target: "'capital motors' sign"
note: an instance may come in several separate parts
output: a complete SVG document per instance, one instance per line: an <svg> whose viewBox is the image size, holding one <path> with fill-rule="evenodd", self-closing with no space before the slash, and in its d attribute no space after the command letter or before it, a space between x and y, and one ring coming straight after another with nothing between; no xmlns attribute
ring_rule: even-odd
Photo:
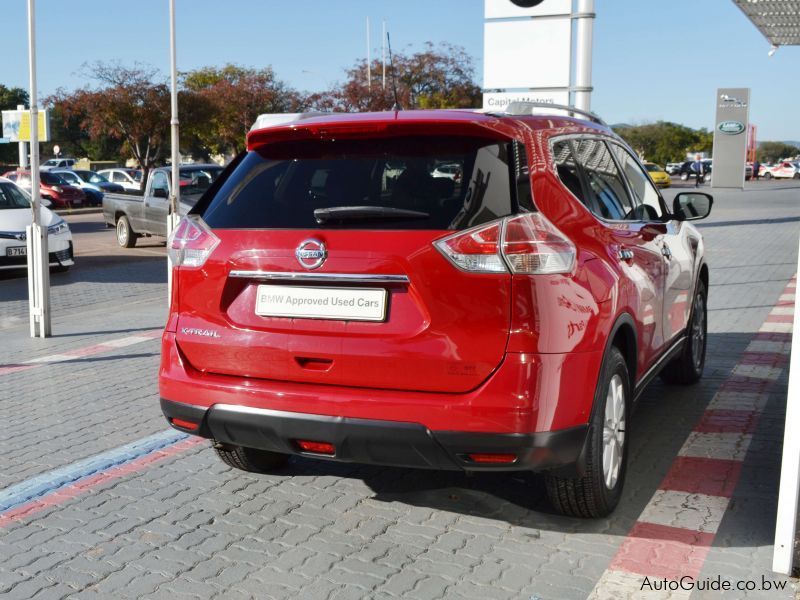
<svg viewBox="0 0 800 600"><path fill-rule="evenodd" d="M717 90L716 99L716 116L714 130L713 153L712 187L744 188L747 142L747 135L744 134L748 127L750 95L750 88L722 88Z"/></svg>

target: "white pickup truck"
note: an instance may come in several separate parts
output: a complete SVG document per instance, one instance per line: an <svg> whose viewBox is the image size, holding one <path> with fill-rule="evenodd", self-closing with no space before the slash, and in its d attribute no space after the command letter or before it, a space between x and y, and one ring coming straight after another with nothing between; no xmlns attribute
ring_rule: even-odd
<svg viewBox="0 0 800 600"><path fill-rule="evenodd" d="M159 236L166 237L167 218L170 211L171 167L162 167L150 171L144 194L105 194L103 198L103 211L105 223L110 227L115 227L118 245L128 248L134 247L138 238L144 236ZM180 204L178 208L179 215L184 215L189 211L222 171L222 167L215 164L193 164L180 166Z"/></svg>

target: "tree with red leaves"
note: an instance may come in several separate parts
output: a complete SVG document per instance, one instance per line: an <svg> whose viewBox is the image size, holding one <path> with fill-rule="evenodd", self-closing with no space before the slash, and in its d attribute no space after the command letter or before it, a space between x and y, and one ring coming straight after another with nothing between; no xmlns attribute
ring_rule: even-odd
<svg viewBox="0 0 800 600"><path fill-rule="evenodd" d="M428 42L424 50L414 53L394 53L393 61L399 105L404 109L473 108L481 105L481 88L476 82L473 61L463 48L449 44L434 45ZM380 59L371 63L372 83L369 87L366 74L366 61L362 60L346 71L347 79L329 90L309 96L307 103L316 110L332 110L348 112L376 111L389 110L395 103L391 67L387 64L387 81L385 90L381 84L382 65Z"/></svg>

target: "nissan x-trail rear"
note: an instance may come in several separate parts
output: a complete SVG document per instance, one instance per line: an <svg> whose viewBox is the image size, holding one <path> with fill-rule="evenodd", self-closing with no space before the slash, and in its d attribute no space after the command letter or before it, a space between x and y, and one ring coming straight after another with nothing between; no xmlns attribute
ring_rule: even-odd
<svg viewBox="0 0 800 600"><path fill-rule="evenodd" d="M619 499L626 471L631 408L642 389L657 373L671 382L692 383L701 377L705 353L707 272L701 235L686 221L708 215L712 200L705 194L680 194L669 210L636 156L604 125L566 117L493 115L464 111L420 111L310 117L250 131L247 152L235 159L178 227L167 244L175 267L171 310L163 338L160 389L162 410L173 427L211 439L221 459L239 469L262 472L283 466L291 455L379 465L474 471L543 471L555 508L580 517L610 513ZM459 177L441 176L448 168Z"/></svg>

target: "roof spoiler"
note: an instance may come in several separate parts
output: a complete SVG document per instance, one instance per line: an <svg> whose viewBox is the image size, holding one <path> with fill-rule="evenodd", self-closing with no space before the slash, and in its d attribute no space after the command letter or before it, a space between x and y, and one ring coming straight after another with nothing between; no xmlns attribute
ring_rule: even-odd
<svg viewBox="0 0 800 600"><path fill-rule="evenodd" d="M290 124L290 123L316 117L329 115L332 114L328 112L310 111L301 113L268 113L259 115L250 130L251 131Z"/></svg>
<svg viewBox="0 0 800 600"><path fill-rule="evenodd" d="M536 114L534 109L553 109L567 112L569 116L574 116L579 115L603 126L608 127L604 120L593 112L587 111L570 106L545 102L525 101L516 101L508 104L503 112L493 112L489 114L494 114L516 116L526 116Z"/></svg>

